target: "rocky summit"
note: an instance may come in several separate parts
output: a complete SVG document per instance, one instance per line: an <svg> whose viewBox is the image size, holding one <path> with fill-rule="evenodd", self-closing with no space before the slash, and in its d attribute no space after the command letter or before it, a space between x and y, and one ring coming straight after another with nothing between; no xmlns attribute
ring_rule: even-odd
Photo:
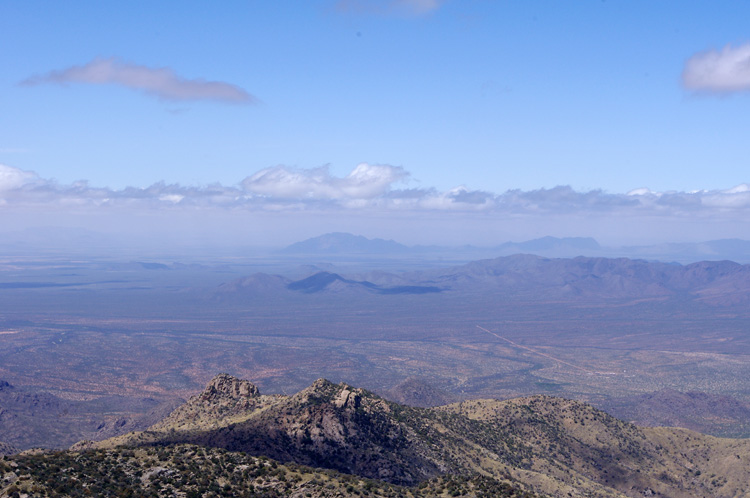
<svg viewBox="0 0 750 498"><path fill-rule="evenodd" d="M259 391L257 387L249 381L238 379L227 374L219 374L209 383L204 391L199 395L199 399L204 402L211 403L220 402L224 400L236 401L245 398L255 398L259 396Z"/></svg>
<svg viewBox="0 0 750 498"><path fill-rule="evenodd" d="M259 395L252 385L225 375L213 379L206 389L149 430L76 447L82 449L142 448L188 444L265 457L284 463L328 469L399 486L415 486L448 476L481 476L533 493L556 497L578 496L619 497L662 496L691 498L698 496L725 497L746 496L750 491L750 441L714 438L687 430L670 428L641 428L615 418L584 403L548 396L536 396L505 401L475 400L433 408L417 408L394 403L363 389L320 379L293 396Z"/></svg>

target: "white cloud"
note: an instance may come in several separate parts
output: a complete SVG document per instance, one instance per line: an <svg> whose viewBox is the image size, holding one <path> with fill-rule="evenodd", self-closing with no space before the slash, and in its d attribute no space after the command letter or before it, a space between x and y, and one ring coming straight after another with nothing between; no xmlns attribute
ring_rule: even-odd
<svg viewBox="0 0 750 498"><path fill-rule="evenodd" d="M327 167L311 169L301 169L279 166L262 170L242 181L243 188L248 192L281 199L322 200L357 199L370 199L384 194L394 183L405 179L409 175L401 168L388 165L372 165L362 162L347 177L339 178L331 176Z"/></svg>
<svg viewBox="0 0 750 498"><path fill-rule="evenodd" d="M648 188L642 187L644 188L638 188L631 190L626 194L629 196L639 196L656 194Z"/></svg>
<svg viewBox="0 0 750 498"><path fill-rule="evenodd" d="M159 201L160 200L173 203L178 203L184 199L184 195L174 194L165 194L160 196L159 197Z"/></svg>
<svg viewBox="0 0 750 498"><path fill-rule="evenodd" d="M35 173L22 170L1 164L0 165L0 191L6 191L16 189L28 184L33 183L39 180L39 178Z"/></svg>
<svg viewBox="0 0 750 498"><path fill-rule="evenodd" d="M750 192L750 185L745 183L744 183L726 190L722 192L728 194L732 194L745 193Z"/></svg>
<svg viewBox="0 0 750 498"><path fill-rule="evenodd" d="M550 218L559 216L616 218L621 220L648 217L688 221L696 217L707 219L750 220L750 184L741 184L728 189L685 192L659 192L641 188L625 193L609 193L599 190L577 191L568 186L525 191L511 190L499 194L460 186L445 191L429 188L398 188L410 175L400 167L362 163L344 177L332 176L327 167L307 169L280 166L264 169L246 178L235 186L210 185L203 187L188 187L160 182L145 188L127 187L120 190L90 186L85 180L64 185L31 172L0 164L0 205L7 209L54 213L74 209L78 212L100 213L110 210L121 212L201 212L207 215L218 212L315 213L329 216L371 214L388 219L408 218L412 215L440 217L452 212L459 217L479 213L488 219L504 219L510 217Z"/></svg>
<svg viewBox="0 0 750 498"><path fill-rule="evenodd" d="M182 101L212 100L234 103L253 103L257 100L245 90L235 85L224 82L182 78L169 68L153 68L141 65L127 63L115 58L98 58L82 66L74 66L64 69L30 77L20 84L27 86L49 83L67 83L110 84L119 85L167 100Z"/></svg>
<svg viewBox="0 0 750 498"><path fill-rule="evenodd" d="M721 51L711 50L695 54L686 61L682 76L682 80L685 87L691 90L721 93L728 93L744 91L750 91L750 42L737 47L725 46Z"/></svg>
<svg viewBox="0 0 750 498"><path fill-rule="evenodd" d="M735 209L750 208L750 185L746 184L742 184L729 189L710 192L706 192L701 197L701 201L704 206L727 209Z"/></svg>

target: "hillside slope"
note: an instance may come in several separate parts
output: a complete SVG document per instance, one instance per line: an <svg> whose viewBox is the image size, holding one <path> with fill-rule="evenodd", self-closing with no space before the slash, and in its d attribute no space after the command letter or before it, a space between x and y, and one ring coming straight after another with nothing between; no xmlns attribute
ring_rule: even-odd
<svg viewBox="0 0 750 498"><path fill-rule="evenodd" d="M434 409L409 407L390 402L367 391L320 379L308 388L292 396L262 396L252 384L224 375L213 381L206 390L149 430L97 443L81 443L76 449L158 445L185 443L268 456L280 461L327 468L402 485L413 485L445 474L468 475L480 474L498 479L509 475L538 492L560 497L583 492L593 496L654 496L687 497L702 496L730 497L743 495L750 481L750 441L720 439L681 429L642 429L614 418L583 403L540 395L508 401L481 400L459 403Z"/></svg>
<svg viewBox="0 0 750 498"><path fill-rule="evenodd" d="M11 455L19 452L19 450L15 447L9 444L2 442L0 442L0 457L6 455Z"/></svg>
<svg viewBox="0 0 750 498"><path fill-rule="evenodd" d="M443 476L421 483L419 487L407 488L380 481L292 464L284 465L266 458L189 445L130 449L124 448L78 452L73 451L19 455L5 461L0 460L0 498L24 496L173 497L215 497L219 496L280 498L284 497L307 498L342 497L425 498L459 496L482 498L536 498L511 482L483 476Z"/></svg>

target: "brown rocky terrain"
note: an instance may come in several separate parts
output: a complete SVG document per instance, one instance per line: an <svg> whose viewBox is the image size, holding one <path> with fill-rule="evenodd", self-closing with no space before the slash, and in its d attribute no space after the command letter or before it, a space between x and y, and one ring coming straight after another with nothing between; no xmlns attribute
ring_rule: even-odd
<svg viewBox="0 0 750 498"><path fill-rule="evenodd" d="M514 481L477 475L467 476L442 476L422 482L418 487L406 487L323 469L315 469L290 463L282 464L268 458L189 445L69 452L40 453L18 455L8 460L0 460L0 498L14 498L25 496L71 497L76 496L191 497L215 497L222 496L279 498L283 497L304 498L377 497L388 498L431 498L461 496L480 498L536 498L535 494L522 490Z"/></svg>
<svg viewBox="0 0 750 498"><path fill-rule="evenodd" d="M423 379L410 377L392 388L382 392L383 397L401 404L416 407L432 407L444 405L459 401L458 397L451 393L436 387Z"/></svg>
<svg viewBox="0 0 750 498"><path fill-rule="evenodd" d="M665 389L656 392L633 396L611 398L600 405L602 409L620 418L642 426L656 427L660 426L681 427L707 434L725 437L750 437L750 406L732 397L699 392L682 392L672 389Z"/></svg>
<svg viewBox="0 0 750 498"><path fill-rule="evenodd" d="M180 400L159 401L152 398L132 398L112 396L103 396L92 400L82 401L65 399L46 392L36 392L14 386L7 382L0 380L0 439L21 449L36 447L55 448L64 448L83 438L102 439L149 427L163 418L180 404Z"/></svg>
<svg viewBox="0 0 750 498"><path fill-rule="evenodd" d="M748 493L750 441L719 439L686 430L662 428L641 428L617 419L584 403L546 396L536 396L505 401L475 400L432 409L409 407L388 401L368 391L320 379L308 388L292 396L263 397L249 383L223 375L213 380L206 390L151 429L96 443L88 442L77 445L74 450L114 448L118 446L143 447L186 443L270 457L279 461L321 467L402 485L414 485L444 475L484 475L498 480L510 475L529 490L555 496L607 496L734 497Z"/></svg>
<svg viewBox="0 0 750 498"><path fill-rule="evenodd" d="M741 297L748 280L745 266L727 262L704 262L684 266L625 259L577 258L566 260L514 255L457 266L420 261L398 268L378 264L282 268L278 265L237 265L125 264L67 261L32 262L25 267L1 264L3 313L0 317L0 377L15 388L0 391L0 439L22 449L37 446L61 448L81 439L97 439L154 425L164 402L193 395L219 370L255 380L265 393L295 393L322 376L369 389L401 403L425 406L454 401L427 394L424 388L387 392L410 377L424 379L459 399L490 398L505 399L533 394L547 394L586 401L605 408L607 399L641 395L666 388L728 396L750 404L750 337L747 333L750 307L730 304ZM705 426L688 425L721 435L743 435L743 422L733 417L707 417ZM382 294L417 287L438 287L442 291L419 294ZM673 421L647 423L688 424L688 418L675 417ZM258 274L254 271L280 272L284 277ZM299 291L286 287L295 282L305 282Z"/></svg>
<svg viewBox="0 0 750 498"><path fill-rule="evenodd" d="M0 442L0 456L8 455L12 455L18 453L19 451L17 448L9 444L2 442Z"/></svg>

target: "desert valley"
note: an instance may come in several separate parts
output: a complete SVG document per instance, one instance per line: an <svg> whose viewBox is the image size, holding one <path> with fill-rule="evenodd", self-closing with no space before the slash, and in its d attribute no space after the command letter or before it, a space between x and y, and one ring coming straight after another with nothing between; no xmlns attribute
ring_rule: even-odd
<svg viewBox="0 0 750 498"><path fill-rule="evenodd" d="M747 338L750 266L728 261L700 261L682 264L617 257L553 257L519 254L458 264L384 251L379 241L359 240L359 253L351 247L352 236L338 234L309 240L306 254L285 252L259 260L201 262L18 260L3 263L2 351L0 355L0 436L5 454L35 448L113 451L117 444L134 447L192 444L272 458L280 463L320 467L406 487L448 475L506 480L525 492L562 496L576 488L600 496L638 496L647 489L665 496L736 496L744 475L710 465L735 450L741 463L745 439L714 440L699 433L734 438L750 436L750 344ZM253 383L237 400L230 391L219 406L197 404L195 395L221 371ZM616 451L639 447L626 457L660 463L631 489L636 463L623 463ZM342 389L356 392L366 406L366 423L340 403ZM371 424L385 424L405 441L370 441ZM335 417L345 428L320 428L320 422ZM595 468L606 453L617 468ZM421 446L439 435L439 452ZM253 419L254 435L238 436ZM699 450L703 464L686 455ZM360 434L361 441L341 434ZM685 429L647 429L663 426Z"/></svg>

